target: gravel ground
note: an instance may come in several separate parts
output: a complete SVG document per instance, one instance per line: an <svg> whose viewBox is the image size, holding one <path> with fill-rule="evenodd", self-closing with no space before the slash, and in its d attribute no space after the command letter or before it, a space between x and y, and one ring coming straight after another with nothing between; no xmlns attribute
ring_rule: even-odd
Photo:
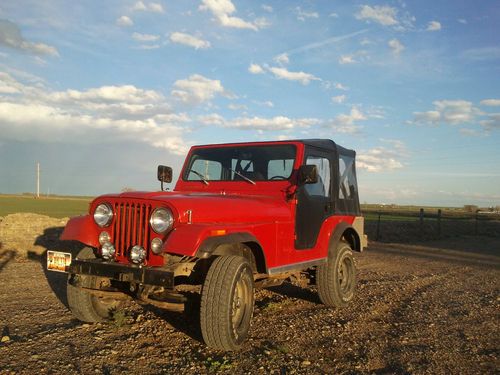
<svg viewBox="0 0 500 375"><path fill-rule="evenodd" d="M0 373L41 374L105 374L138 373L197 374L201 373L348 374L364 373L379 374L408 373L449 374L490 374L499 372L500 239L488 237L463 237L414 245L372 242L364 253L357 255L358 293L354 303L343 309L329 309L321 305L314 291L289 284L258 291L256 295L256 307L250 338L241 351L232 354L207 349L200 341L199 317L195 312L175 313L129 303L108 323L90 325L77 322L65 306L65 274L45 272L43 256L33 255L31 259L15 258L9 249L0 249L0 328L3 334L0 349Z"/></svg>

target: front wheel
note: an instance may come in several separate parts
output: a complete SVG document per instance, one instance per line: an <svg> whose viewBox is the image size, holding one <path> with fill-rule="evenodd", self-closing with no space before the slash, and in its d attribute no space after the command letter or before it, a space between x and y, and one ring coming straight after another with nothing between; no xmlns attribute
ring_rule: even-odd
<svg viewBox="0 0 500 375"><path fill-rule="evenodd" d="M348 243L341 241L333 252L329 253L328 262L317 267L316 276L316 282L320 300L327 306L344 307L353 299L356 287L356 272L352 250Z"/></svg>
<svg viewBox="0 0 500 375"><path fill-rule="evenodd" d="M114 299L106 298L100 298L90 293L80 286L73 285L78 278L78 284L83 285L87 288L94 289L99 289L98 278L94 276L84 275L75 275L71 274L68 276L67 289L67 298L69 307L74 316L81 321L91 323L103 321L108 318L111 310L119 307L120 302ZM90 259L95 258L92 248L83 248L78 254L76 258L83 259Z"/></svg>
<svg viewBox="0 0 500 375"><path fill-rule="evenodd" d="M202 288L201 297L200 322L203 338L206 344L212 348L224 350L237 350L247 338L254 309L254 286L252 269L248 262L241 256L222 256L215 259L209 269Z"/></svg>

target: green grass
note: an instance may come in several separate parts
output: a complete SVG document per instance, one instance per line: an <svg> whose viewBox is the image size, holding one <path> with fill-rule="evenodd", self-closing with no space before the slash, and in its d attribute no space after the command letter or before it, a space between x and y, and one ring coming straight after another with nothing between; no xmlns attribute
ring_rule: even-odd
<svg viewBox="0 0 500 375"><path fill-rule="evenodd" d="M70 217L85 214L88 212L88 205L92 198L88 197L71 198L67 197L42 197L36 200L34 197L26 195L0 195L0 216L5 216L9 214L27 212L45 215L56 218Z"/></svg>

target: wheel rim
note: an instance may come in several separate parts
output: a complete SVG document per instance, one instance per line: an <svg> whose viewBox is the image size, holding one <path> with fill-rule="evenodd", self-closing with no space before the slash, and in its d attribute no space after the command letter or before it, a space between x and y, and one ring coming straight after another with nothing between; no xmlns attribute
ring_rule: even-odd
<svg viewBox="0 0 500 375"><path fill-rule="evenodd" d="M244 277L247 275L242 275L238 280L235 285L233 298L232 305L232 311L231 318L233 330L237 336L244 333L245 327L246 326L245 322L248 318L248 315L251 302L251 286L248 277Z"/></svg>
<svg viewBox="0 0 500 375"><path fill-rule="evenodd" d="M339 284L341 293L344 295L348 294L352 290L353 284L354 266L351 259L345 256L339 264L337 275L338 275L337 279Z"/></svg>

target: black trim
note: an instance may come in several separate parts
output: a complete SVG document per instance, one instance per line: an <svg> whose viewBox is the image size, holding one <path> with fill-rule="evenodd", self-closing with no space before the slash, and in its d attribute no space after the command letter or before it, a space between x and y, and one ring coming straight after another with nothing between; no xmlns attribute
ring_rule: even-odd
<svg viewBox="0 0 500 375"><path fill-rule="evenodd" d="M353 248L352 250L360 251L360 247L359 249L361 239L359 234L354 227L345 222L341 222L336 226L333 234L330 238L329 245L329 252L335 250L342 236L346 231L347 230L352 230L357 236L357 244L353 244Z"/></svg>
<svg viewBox="0 0 500 375"><path fill-rule="evenodd" d="M99 259L89 259L85 260L79 259L74 259L69 267L69 273L104 277L120 281L141 283L149 285L155 285L170 288L174 288L174 273L165 269L149 267L143 267L104 262Z"/></svg>
<svg viewBox="0 0 500 375"><path fill-rule="evenodd" d="M262 247L256 238L250 234L241 232L243 233L233 233L225 235L219 236L215 236L205 239L199 247L197 251L195 256L199 258L207 258L211 256L218 246L225 244L233 244L249 242L256 242L262 249Z"/></svg>

